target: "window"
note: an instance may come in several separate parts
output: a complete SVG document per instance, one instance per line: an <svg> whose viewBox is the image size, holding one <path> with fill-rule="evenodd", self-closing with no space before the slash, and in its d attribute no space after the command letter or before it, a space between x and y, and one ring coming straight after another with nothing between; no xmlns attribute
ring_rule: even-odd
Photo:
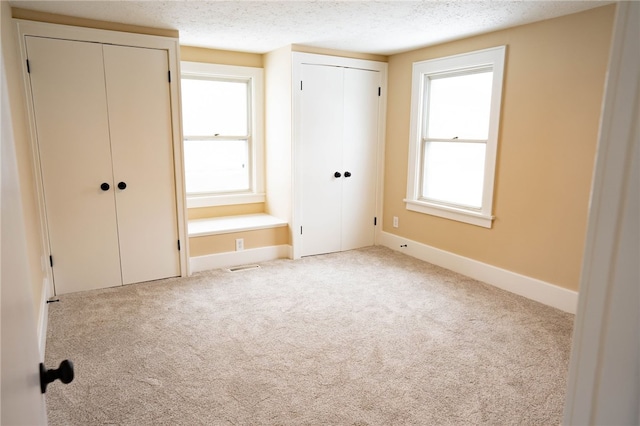
<svg viewBox="0 0 640 426"><path fill-rule="evenodd" d="M503 46L470 53L414 63L413 68L409 169L406 204L408 210L439 216L489 228L492 224L492 204L505 50Z"/></svg>
<svg viewBox="0 0 640 426"><path fill-rule="evenodd" d="M199 207L234 204L264 202L262 122L262 69L189 62L181 62L182 117L183 121L185 180L188 207Z"/></svg>

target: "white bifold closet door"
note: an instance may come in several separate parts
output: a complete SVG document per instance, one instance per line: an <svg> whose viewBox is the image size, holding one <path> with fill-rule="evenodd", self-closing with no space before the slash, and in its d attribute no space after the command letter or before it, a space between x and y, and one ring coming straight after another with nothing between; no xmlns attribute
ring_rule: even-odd
<svg viewBox="0 0 640 426"><path fill-rule="evenodd" d="M34 37L26 37L32 97L42 178L48 232L56 294L101 288L180 275L170 116L169 89L167 79L168 60L166 51Z"/></svg>
<svg viewBox="0 0 640 426"><path fill-rule="evenodd" d="M117 214L119 242L123 284L127 284L180 275L178 246L178 235L173 150L167 52L160 50L104 45L105 69ZM121 181L127 185L124 191L117 187Z"/></svg>
<svg viewBox="0 0 640 426"><path fill-rule="evenodd" d="M377 143L380 73L376 71L330 66L303 64L302 69L302 88L300 110L301 130L302 172L302 256L341 251L373 245L376 196Z"/></svg>

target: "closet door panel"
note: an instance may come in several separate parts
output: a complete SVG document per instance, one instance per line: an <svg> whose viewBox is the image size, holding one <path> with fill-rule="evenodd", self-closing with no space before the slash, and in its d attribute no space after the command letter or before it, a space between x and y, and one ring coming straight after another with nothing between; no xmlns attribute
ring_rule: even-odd
<svg viewBox="0 0 640 426"><path fill-rule="evenodd" d="M180 275L178 245L177 215L172 138L170 86L168 79L168 57L166 51L161 50L104 45L104 57L111 140L123 283L126 284L176 276ZM117 187L120 182L127 184L125 190Z"/></svg>
<svg viewBox="0 0 640 426"><path fill-rule="evenodd" d="M31 69L30 78L46 209L51 254L53 258L53 273L56 294L116 286L121 284L113 184L102 56L102 46L98 44L44 38L26 37L27 51ZM109 184L109 189L105 191L100 188L102 183Z"/></svg>
<svg viewBox="0 0 640 426"><path fill-rule="evenodd" d="M344 68L344 119L343 154L344 170L351 173L351 177L345 177L343 181L342 204L342 221L341 250L347 250L374 245L374 223L376 199L376 183L378 127L378 113L379 103L378 88L380 84L380 72L351 68Z"/></svg>
<svg viewBox="0 0 640 426"><path fill-rule="evenodd" d="M343 178L333 176L337 172L343 174L342 149L342 142L344 122L343 97L343 73L342 68L314 65L302 65L303 90L301 98L301 117L302 125L301 144L303 169L302 218L302 256L340 251L341 219L341 208L340 204Z"/></svg>

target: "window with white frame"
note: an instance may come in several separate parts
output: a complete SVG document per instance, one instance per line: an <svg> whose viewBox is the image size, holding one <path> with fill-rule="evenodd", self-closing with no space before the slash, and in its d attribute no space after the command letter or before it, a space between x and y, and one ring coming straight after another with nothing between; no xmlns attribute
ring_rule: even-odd
<svg viewBox="0 0 640 426"><path fill-rule="evenodd" d="M506 47L502 46L475 52L413 63L411 123L406 209L490 228L493 220L492 209L494 182L505 53Z"/></svg>
<svg viewBox="0 0 640 426"><path fill-rule="evenodd" d="M232 66L191 62L181 62L182 115L184 143L185 182L188 207L199 207L260 202L264 202L262 120L263 114L263 70L259 68Z"/></svg>

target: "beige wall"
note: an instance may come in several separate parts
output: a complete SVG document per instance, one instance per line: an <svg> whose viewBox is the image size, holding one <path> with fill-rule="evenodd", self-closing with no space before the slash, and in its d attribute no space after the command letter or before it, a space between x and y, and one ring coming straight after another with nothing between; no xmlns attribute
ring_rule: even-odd
<svg viewBox="0 0 640 426"><path fill-rule="evenodd" d="M264 203L254 203L248 204L231 205L195 208L188 209L188 219L198 219L219 217L240 215L262 213L264 212Z"/></svg>
<svg viewBox="0 0 640 426"><path fill-rule="evenodd" d="M611 5L580 13L396 55L389 57L389 78L385 165L384 218L382 230L438 248L577 291L583 251L590 187L615 6ZM487 229L405 210L410 111L412 62L492 47L507 44L507 51L494 202L494 229ZM392 228L392 216L399 216L399 229Z"/></svg>
<svg viewBox="0 0 640 426"><path fill-rule="evenodd" d="M242 232L230 233L209 236L193 237L189 239L190 256L194 257L203 255L235 251L235 240L243 237L245 249L252 249L256 248L289 244L289 231L287 226L281 227Z"/></svg>
<svg viewBox="0 0 640 426"><path fill-rule="evenodd" d="M6 1L1 3L2 8L1 37L2 58L5 64L6 75L10 107L11 124L13 128L14 138L26 233L26 241L30 283L24 283L30 286L37 322L42 308L40 303L45 292L44 283L45 275L41 265L41 258L44 254L43 249L34 180L34 175L24 88L21 71L21 62L12 20L12 11Z"/></svg>
<svg viewBox="0 0 640 426"><path fill-rule="evenodd" d="M212 49L189 46L180 46L181 61L186 61L210 63L228 65L254 67L261 68L263 65L263 55L259 54Z"/></svg>

